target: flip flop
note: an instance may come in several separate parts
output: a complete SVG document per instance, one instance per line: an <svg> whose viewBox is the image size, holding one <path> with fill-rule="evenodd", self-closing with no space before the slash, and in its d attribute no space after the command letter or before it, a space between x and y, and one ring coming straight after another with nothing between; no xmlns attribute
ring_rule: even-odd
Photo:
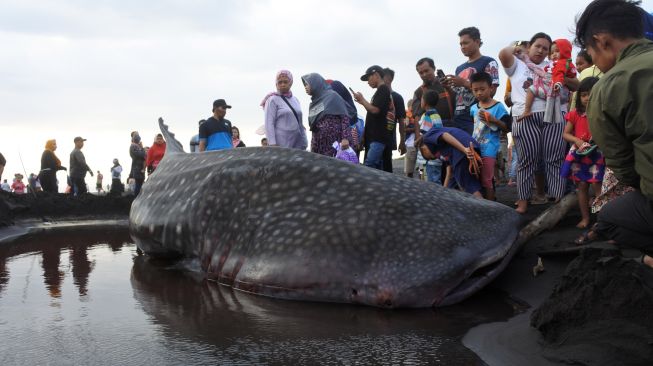
<svg viewBox="0 0 653 366"><path fill-rule="evenodd" d="M590 237L590 233L593 233L593 230L590 229L583 232L579 237L574 240L574 244L577 245L585 245L593 242L597 240L598 240L598 236L594 232L595 236L592 238Z"/></svg>
<svg viewBox="0 0 653 366"><path fill-rule="evenodd" d="M547 204L548 202L548 200L546 198L542 197L537 197L537 196L533 198L528 202L532 205L540 205Z"/></svg>

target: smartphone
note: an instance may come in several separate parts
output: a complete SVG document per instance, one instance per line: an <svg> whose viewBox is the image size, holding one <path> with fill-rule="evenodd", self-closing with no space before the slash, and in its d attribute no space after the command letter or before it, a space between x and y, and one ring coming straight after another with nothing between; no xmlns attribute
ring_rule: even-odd
<svg viewBox="0 0 653 366"><path fill-rule="evenodd" d="M355 93L354 90L350 87L348 87L348 88L353 95Z"/></svg>
<svg viewBox="0 0 653 366"><path fill-rule="evenodd" d="M437 72L437 77L440 79L444 79L446 76L443 71L444 70L438 69Z"/></svg>

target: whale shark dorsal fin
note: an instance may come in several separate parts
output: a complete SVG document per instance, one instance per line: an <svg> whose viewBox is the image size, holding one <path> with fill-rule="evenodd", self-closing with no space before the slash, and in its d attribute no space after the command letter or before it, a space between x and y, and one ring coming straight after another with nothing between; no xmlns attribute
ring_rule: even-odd
<svg viewBox="0 0 653 366"><path fill-rule="evenodd" d="M158 120L160 130L166 142L166 153L171 152L176 152L183 153L184 151L182 144L176 139L174 133L170 132L167 125L164 122L163 118L160 117Z"/></svg>

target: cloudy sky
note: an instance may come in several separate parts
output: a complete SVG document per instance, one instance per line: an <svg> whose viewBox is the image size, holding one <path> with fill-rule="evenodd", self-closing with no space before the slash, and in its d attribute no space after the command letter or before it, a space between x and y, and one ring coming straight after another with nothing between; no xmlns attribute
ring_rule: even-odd
<svg viewBox="0 0 653 366"><path fill-rule="evenodd" d="M468 26L479 26L484 43L482 52L495 58L499 50L513 40L527 39L536 32L545 31L555 38L573 38L574 17L589 3L582 0L548 1L538 6L529 1L499 0L492 2L460 0L454 2L417 0L349 1L163 0L155 2L108 0L87 1L77 0L0 0L0 150L8 160L3 179L23 170L19 158L20 151L27 174L40 170L40 158L46 139L56 138L59 144L58 155L66 167L75 136L80 135L88 139L84 151L91 169L103 171L107 183L112 159L116 156L127 169L130 164L128 152L130 131L138 130L148 146L157 132L157 118L162 115L187 149L189 137L197 133L197 121L210 116L213 99L224 98L234 107L226 115L240 130L247 145L258 146L261 137L253 133L264 119L259 104L266 93L274 89L274 77L277 70L284 68L293 71L296 81L293 89L306 112L310 100L303 90L299 76L317 71L327 78L338 79L370 98L372 91L359 77L369 65L378 64L396 70L394 89L408 99L420 82L414 68L416 61L425 55L434 58L437 67L450 73L465 60L459 50L457 31ZM650 11L653 7L653 0L647 0L642 6ZM65 173L60 171L59 180L65 183Z"/></svg>

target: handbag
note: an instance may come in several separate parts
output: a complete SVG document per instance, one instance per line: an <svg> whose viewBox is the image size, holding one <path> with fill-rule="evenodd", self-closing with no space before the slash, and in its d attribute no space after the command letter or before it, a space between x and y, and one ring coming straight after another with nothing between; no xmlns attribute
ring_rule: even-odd
<svg viewBox="0 0 653 366"><path fill-rule="evenodd" d="M302 127L301 122L299 119L297 112L294 109L288 101L285 96L281 95L280 96L283 100L286 103L293 113L298 123L300 128Z"/></svg>

